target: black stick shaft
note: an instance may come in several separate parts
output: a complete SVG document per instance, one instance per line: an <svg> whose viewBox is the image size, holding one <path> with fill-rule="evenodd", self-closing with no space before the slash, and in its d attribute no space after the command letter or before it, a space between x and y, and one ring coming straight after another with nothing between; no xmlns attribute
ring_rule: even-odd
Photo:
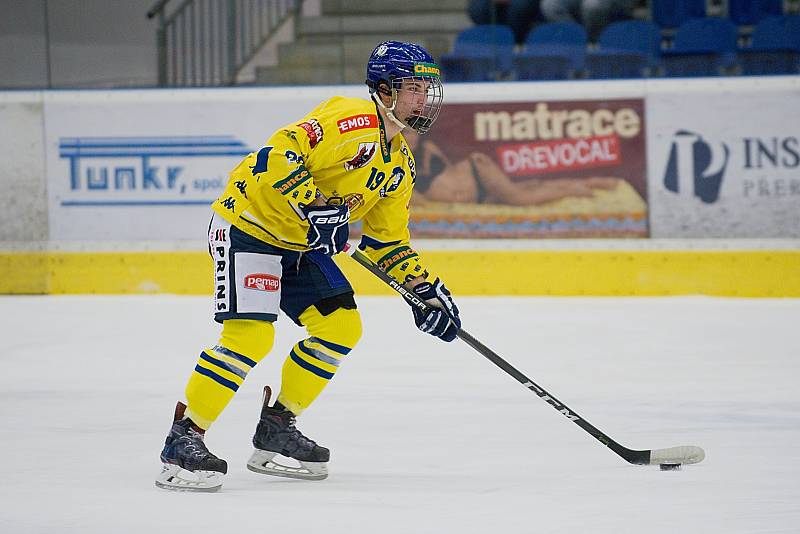
<svg viewBox="0 0 800 534"><path fill-rule="evenodd" d="M459 329L457 335L462 340L528 389L535 393L560 413L573 422L624 459L632 464L648 464L650 459L650 450L632 450L625 447L616 442L580 416L501 357L463 329ZM369 257L359 250L355 249L350 249L346 251L356 261L392 288L413 306L419 308L423 313L427 313L431 306L422 300L379 268Z"/></svg>

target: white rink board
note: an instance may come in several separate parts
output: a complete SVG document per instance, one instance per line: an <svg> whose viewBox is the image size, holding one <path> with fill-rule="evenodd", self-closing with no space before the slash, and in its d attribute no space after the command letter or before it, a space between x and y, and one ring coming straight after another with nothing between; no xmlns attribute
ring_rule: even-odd
<svg viewBox="0 0 800 534"><path fill-rule="evenodd" d="M43 141L44 131L42 92L0 92L0 192L3 206L0 210L0 241L40 241L47 240L46 178Z"/></svg>
<svg viewBox="0 0 800 534"><path fill-rule="evenodd" d="M800 87L800 83L781 80L731 84L729 91L717 81L684 81L682 85L654 84L646 99L648 130L648 181L651 237L775 238L800 237Z"/></svg>
<svg viewBox="0 0 800 534"><path fill-rule="evenodd" d="M1 215L0 241L139 241L203 240L209 216L208 205L220 192L230 170L247 151L260 147L274 130L301 117L331 95L367 97L365 86L348 86L216 88L212 89L0 92L0 116L5 118L0 167L0 186L16 199ZM532 102L558 100L646 98L646 113L649 204L652 237L799 238L800 232L800 171L799 160L800 77L575 82L460 84L446 87L446 103ZM724 145L730 150L718 197L712 202L702 202L694 194L692 183L696 174L700 182L717 170ZM671 148L676 140L676 169L671 190L665 180ZM686 150L694 140L714 157L707 164ZM774 151L775 165L763 151Z"/></svg>
<svg viewBox="0 0 800 534"><path fill-rule="evenodd" d="M92 91L45 92L46 150L50 241L102 241L203 239L210 215L209 206L224 189L228 173L248 152L259 149L275 130L304 116L325 99L335 95L368 98L366 86ZM567 86L558 83L464 84L447 89L447 102L528 101L537 99L592 98L598 91L610 98L642 97L644 83L595 82Z"/></svg>

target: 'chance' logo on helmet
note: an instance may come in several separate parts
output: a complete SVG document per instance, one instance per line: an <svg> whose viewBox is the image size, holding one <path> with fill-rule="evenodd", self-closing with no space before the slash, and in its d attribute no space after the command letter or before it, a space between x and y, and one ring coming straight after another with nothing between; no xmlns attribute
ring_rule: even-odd
<svg viewBox="0 0 800 534"><path fill-rule="evenodd" d="M418 75L429 75L439 77L440 75L440 70L438 66L434 64L430 63L415 63L414 68L414 73Z"/></svg>

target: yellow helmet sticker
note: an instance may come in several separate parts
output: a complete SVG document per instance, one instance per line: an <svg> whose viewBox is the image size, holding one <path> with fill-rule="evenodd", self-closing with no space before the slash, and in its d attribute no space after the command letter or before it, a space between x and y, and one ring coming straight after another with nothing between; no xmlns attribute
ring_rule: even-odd
<svg viewBox="0 0 800 534"><path fill-rule="evenodd" d="M414 67L414 71L416 75L424 76L425 75L439 77L440 75L440 70L437 64L420 62L421 63L415 63Z"/></svg>

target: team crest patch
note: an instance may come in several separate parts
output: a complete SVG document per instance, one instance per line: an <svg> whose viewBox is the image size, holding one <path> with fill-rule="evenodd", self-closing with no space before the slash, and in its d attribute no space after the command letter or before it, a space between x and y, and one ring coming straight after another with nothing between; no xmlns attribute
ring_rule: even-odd
<svg viewBox="0 0 800 534"><path fill-rule="evenodd" d="M310 148L314 148L318 143L322 141L324 133L323 129L317 120L312 118L305 122L298 124L299 127L303 128L306 132L310 142Z"/></svg>
<svg viewBox="0 0 800 534"><path fill-rule="evenodd" d="M358 151L356 155L344 164L345 170L350 171L366 166L373 158L377 150L377 143L373 142L366 143L360 143Z"/></svg>
<svg viewBox="0 0 800 534"><path fill-rule="evenodd" d="M377 128L378 126L377 115L373 114L359 114L342 119L336 122L339 132L343 134L347 132L367 128Z"/></svg>
<svg viewBox="0 0 800 534"><path fill-rule="evenodd" d="M358 193L349 193L344 196L344 202L348 207L348 209L352 212L364 206L364 199L362 194Z"/></svg>
<svg viewBox="0 0 800 534"><path fill-rule="evenodd" d="M244 287L247 289L252 289L261 291L274 292L280 290L280 279L274 275L262 273L257 273L255 274L250 274L245 276L244 283Z"/></svg>

